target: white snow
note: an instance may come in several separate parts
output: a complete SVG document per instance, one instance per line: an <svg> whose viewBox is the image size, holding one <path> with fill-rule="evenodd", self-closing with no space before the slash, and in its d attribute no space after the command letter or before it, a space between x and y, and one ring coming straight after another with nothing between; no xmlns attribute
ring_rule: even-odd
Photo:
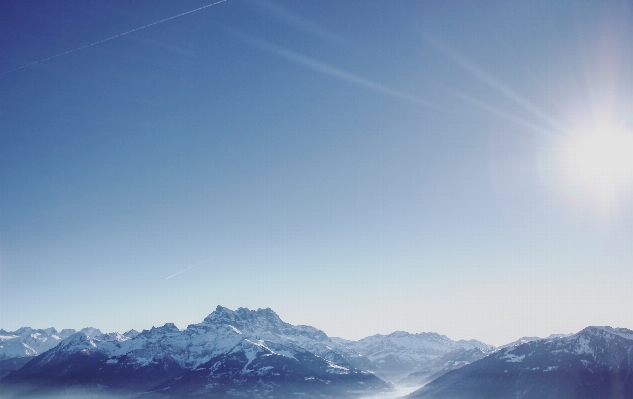
<svg viewBox="0 0 633 399"><path fill-rule="evenodd" d="M228 325L230 328L238 334L242 335L242 334L238 329L231 325Z"/></svg>
<svg viewBox="0 0 633 399"><path fill-rule="evenodd" d="M338 338L334 341L358 354L362 354L374 363L384 363L386 357L394 358L401 363L421 363L444 355L457 349L469 349L480 348L487 351L492 350L491 346L475 340L464 341L466 340L454 341L447 337L436 333L422 333L414 334L398 331L391 334L385 335L378 334L356 341L348 341Z"/></svg>
<svg viewBox="0 0 633 399"><path fill-rule="evenodd" d="M594 355L594 351L593 350L590 346L589 344L590 340L589 339L584 337L580 337L576 342L576 346L573 352L576 354L587 354Z"/></svg>
<svg viewBox="0 0 633 399"><path fill-rule="evenodd" d="M502 359L507 359L506 362L510 362L515 363L522 362L525 357L525 355L516 356L515 354L509 353L502 357Z"/></svg>
<svg viewBox="0 0 633 399"><path fill-rule="evenodd" d="M349 369L335 364L330 361L327 361L328 365L328 370L327 368L326 372L334 374L349 374Z"/></svg>

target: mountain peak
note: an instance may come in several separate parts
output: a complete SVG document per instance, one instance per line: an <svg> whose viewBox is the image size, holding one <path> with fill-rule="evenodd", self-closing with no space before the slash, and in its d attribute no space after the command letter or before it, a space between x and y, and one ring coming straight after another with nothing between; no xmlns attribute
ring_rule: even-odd
<svg viewBox="0 0 633 399"><path fill-rule="evenodd" d="M225 322L229 323L234 321L238 318L236 312L220 305L218 305L215 310L204 319L205 323L213 324L217 324L219 322Z"/></svg>
<svg viewBox="0 0 633 399"><path fill-rule="evenodd" d="M96 342L87 334L83 332L77 332L66 338L59 343L56 348L69 352L76 351L82 349L88 348L92 348L96 347Z"/></svg>
<svg viewBox="0 0 633 399"><path fill-rule="evenodd" d="M96 338L103 334L102 333L101 330L91 327L86 327L79 331L82 333L83 333L92 338Z"/></svg>
<svg viewBox="0 0 633 399"><path fill-rule="evenodd" d="M415 335L404 331L395 331L385 336L389 337L393 337L395 338L402 337L408 337L413 335ZM377 335L379 335L378 333Z"/></svg>
<svg viewBox="0 0 633 399"><path fill-rule="evenodd" d="M615 328L608 326L589 326L582 330L576 335L585 336L606 336L613 335L621 337L629 340L633 340L633 331L625 328Z"/></svg>
<svg viewBox="0 0 633 399"><path fill-rule="evenodd" d="M76 330L72 329L63 329L57 334L62 338L66 338L73 334L77 332Z"/></svg>
<svg viewBox="0 0 633 399"><path fill-rule="evenodd" d="M139 332L133 329L131 329L123 334L124 337L132 338L140 334Z"/></svg>
<svg viewBox="0 0 633 399"><path fill-rule="evenodd" d="M208 324L217 324L242 325L246 323L250 324L255 323L259 324L263 323L270 324L282 324L284 323L274 311L270 308L251 310L247 308L241 307L234 311L222 306L218 305L215 311L205 318L204 322Z"/></svg>
<svg viewBox="0 0 633 399"><path fill-rule="evenodd" d="M177 326L173 323L167 323L159 328L154 326L149 330L144 330L140 333L138 333L134 336L152 337L163 336L166 334L170 334L177 333L180 331Z"/></svg>
<svg viewBox="0 0 633 399"><path fill-rule="evenodd" d="M22 327L12 333L19 335L30 334L35 332L38 331L30 327Z"/></svg>

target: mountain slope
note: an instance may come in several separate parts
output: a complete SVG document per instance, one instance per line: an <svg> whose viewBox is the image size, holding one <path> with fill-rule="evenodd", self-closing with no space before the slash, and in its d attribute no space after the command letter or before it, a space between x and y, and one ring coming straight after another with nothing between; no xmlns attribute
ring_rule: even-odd
<svg viewBox="0 0 633 399"><path fill-rule="evenodd" d="M407 398L440 399L588 399L592 398L613 399L633 399L633 331L608 327L589 327L571 336L533 341L504 349L471 364L443 375L409 396Z"/></svg>
<svg viewBox="0 0 633 399"><path fill-rule="evenodd" d="M82 389L91 394L105 392L125 396L143 392L162 397L180 397L194 393L208 397L223 397L231 392L243 394L254 398L272 396L278 398L295 397L293 392L301 392L311 396L349 397L361 392L389 389L389 385L371 374L355 368L347 359L354 360L357 355L344 348L340 348L321 331L309 326L293 326L284 322L270 309L253 311L242 308L235 311L219 307L201 323L191 325L182 331L172 324L144 331L136 335L102 334L94 338L82 333L74 334L3 379L1 388L18 388L15 395L27 397L38 392L58 391L69 388Z"/></svg>
<svg viewBox="0 0 633 399"><path fill-rule="evenodd" d="M12 371L17 370L25 365L29 361L33 358L31 357L15 357L3 360L0 360L0 380L6 376Z"/></svg>
<svg viewBox="0 0 633 399"><path fill-rule="evenodd" d="M0 329L0 361L14 358L35 356L57 345L63 339L76 332L75 330L63 330L60 332L53 328L43 329L35 329L28 327L23 327L15 331L7 331Z"/></svg>
<svg viewBox="0 0 633 399"><path fill-rule="evenodd" d="M32 357L42 353L54 347L64 339L77 332L75 329L65 329L58 332L55 328L39 329L35 329L28 327L23 327L15 331L6 331L0 328L0 361L9 359L27 357ZM91 337L99 337L103 335L101 331L92 327L88 327L81 330L81 332Z"/></svg>
<svg viewBox="0 0 633 399"><path fill-rule="evenodd" d="M460 368L483 358L492 352L492 350L479 348L467 349L461 348L442 356L428 361L423 364L422 368L415 372L410 374L399 382L401 384L415 386L421 386L433 380L450 371Z"/></svg>

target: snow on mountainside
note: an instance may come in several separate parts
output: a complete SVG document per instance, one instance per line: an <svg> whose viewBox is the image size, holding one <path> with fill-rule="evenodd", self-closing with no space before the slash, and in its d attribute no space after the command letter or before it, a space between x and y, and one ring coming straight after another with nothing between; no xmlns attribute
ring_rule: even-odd
<svg viewBox="0 0 633 399"><path fill-rule="evenodd" d="M429 362L454 351L479 348L488 352L492 347L477 341L453 341L445 336L434 333L411 334L404 332L397 332L387 335L378 334L358 341L350 341L338 338L330 338L322 331L310 326L296 326L283 322L275 312L270 309L249 310L241 307L235 311L219 306L201 323L191 325L181 332L173 323L139 333L133 330L122 335L115 333L103 334L98 329L88 328L81 330L82 335L75 337L59 348L71 352L80 350L72 345L84 345L81 350L96 351L110 358L110 364L118 363L117 357L126 356L125 364L131 367L144 367L150 365L154 358L168 354L178 366L187 369L194 369L245 340L254 344L263 343L267 349L275 353L292 357L293 351L309 352L322 358L334 365L370 371L380 377L394 382L412 372L418 371L427 366ZM32 350L25 356L34 356L58 344L61 339L49 340L49 347ZM22 366L24 362L13 362L3 375ZM59 359L64 357L61 352L55 351L46 356ZM69 337L76 330L64 330L63 338Z"/></svg>
<svg viewBox="0 0 633 399"><path fill-rule="evenodd" d="M17 358L36 356L58 345L63 339L67 338L78 331L72 329L64 329L58 332L55 328L39 329L35 329L28 327L23 327L15 331L6 331L0 328L0 361ZM92 338L96 338L108 340L110 336L115 337L119 333L113 333L103 334L99 329L88 327L79 331ZM122 335L125 337L132 337L139 333L134 330L131 330Z"/></svg>
<svg viewBox="0 0 633 399"><path fill-rule="evenodd" d="M245 335L255 340L262 340L268 343L307 350L335 363L347 363L355 367L363 369L370 367L369 361L357 352L331 339L322 331L310 326L296 326L283 322L275 312L268 308L255 311L241 308L234 312L219 305L214 313L205 318L203 324L218 325L230 325Z"/></svg>
<svg viewBox="0 0 633 399"><path fill-rule="evenodd" d="M72 335L2 380L5 387L34 386L38 389L83 388L90 389L107 386L127 392L143 392L163 389L175 397L191 390L210 397L225 395L232 389L254 397L266 396L275 393L275 397L284 397L294 391L309 394L326 394L336 397L346 397L352 392L383 390L390 386L371 374L360 370L352 364L363 357L331 341L321 330L306 326L294 326L284 322L270 309L249 310L242 308L235 311L219 307L200 324L192 324L182 331L171 323L136 334L102 334L94 338L80 332Z"/></svg>
<svg viewBox="0 0 633 399"><path fill-rule="evenodd" d="M545 338L537 337L523 337L517 340L499 347L499 350L516 346L529 342L541 340L552 340L558 338L567 337L572 335L574 334L551 334L550 336Z"/></svg>
<svg viewBox="0 0 633 399"><path fill-rule="evenodd" d="M450 371L458 369L473 362L481 359L490 354L500 350L520 345L529 342L541 340L551 340L572 335L573 334L551 334L548 338L532 337L523 337L517 340L497 348L490 346L486 348L477 347L472 349L460 348L446 354L440 357L430 359L424 362L416 371L399 381L400 384L412 386L421 386L433 380Z"/></svg>
<svg viewBox="0 0 633 399"><path fill-rule="evenodd" d="M43 329L33 329L29 327L23 327L15 331L9 332L4 330L0 330L0 360L4 360L13 358L35 356L55 346L63 339L76 332L75 330L63 330L60 332L53 328Z"/></svg>
<svg viewBox="0 0 633 399"><path fill-rule="evenodd" d="M188 326L185 330L181 331L171 323L135 334L129 332L123 335L115 333L107 334L82 334L94 339L86 340L79 333L71 340L60 345L60 350L69 347L74 351L73 345L90 346L112 357L133 354L136 363L143 365L148 363L152 357L168 352L182 367L195 368L218 354L223 353L245 339L255 343L264 342L272 348L278 348L281 353L288 350L307 350L335 363L350 364L362 362L364 359L356 353L334 342L322 331L310 326L294 326L282 321L276 313L270 309L249 310L242 307L235 311L220 306L201 323Z"/></svg>
<svg viewBox="0 0 633 399"><path fill-rule="evenodd" d="M31 358L48 350L56 346L64 339L77 332L71 329L65 329L58 332L55 328L39 329L35 329L28 327L23 327L15 331L6 331L0 328L0 380L12 371L20 368L28 362ZM89 334L96 335L101 335L100 331L92 328L88 328L81 331Z"/></svg>
<svg viewBox="0 0 633 399"><path fill-rule="evenodd" d="M586 399L593 398L616 399L633 399L633 331L621 328L601 327L588 327L574 335L536 340L502 349L480 360L441 376L407 397L425 399L458 399L462 398L477 399L489 398L504 399Z"/></svg>
<svg viewBox="0 0 633 399"><path fill-rule="evenodd" d="M414 334L399 331L386 335L377 334L357 341L336 340L340 344L367 357L376 367L376 374L389 380L398 380L413 372L422 369L427 362L445 355L456 350L463 349L468 350L478 348L486 352L493 350L493 346L474 340L464 341L466 340L454 341L443 335L429 332Z"/></svg>

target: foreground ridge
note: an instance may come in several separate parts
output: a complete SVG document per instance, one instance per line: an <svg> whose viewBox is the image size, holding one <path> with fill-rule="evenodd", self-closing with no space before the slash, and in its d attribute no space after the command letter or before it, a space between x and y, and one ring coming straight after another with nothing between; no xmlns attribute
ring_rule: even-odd
<svg viewBox="0 0 633 399"><path fill-rule="evenodd" d="M423 399L577 399L601 398L606 399L633 399L633 331L623 328L601 327L588 327L576 334L531 341L502 349L478 361L443 375L407 397Z"/></svg>

